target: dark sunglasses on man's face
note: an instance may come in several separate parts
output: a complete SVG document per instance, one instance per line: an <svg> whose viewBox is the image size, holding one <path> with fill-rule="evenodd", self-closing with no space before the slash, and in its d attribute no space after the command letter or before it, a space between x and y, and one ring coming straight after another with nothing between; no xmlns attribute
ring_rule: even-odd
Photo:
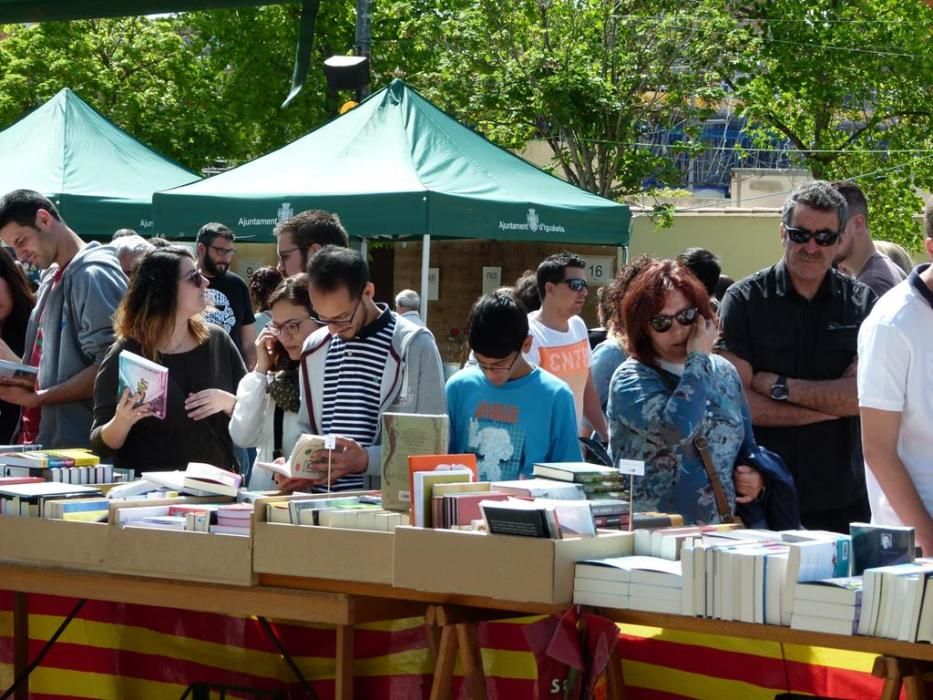
<svg viewBox="0 0 933 700"><path fill-rule="evenodd" d="M692 324L696 318L698 313L697 307L688 307L672 315L660 315L656 316L649 321L651 326L657 333L664 333L671 329L674 319L681 325L687 326Z"/></svg>
<svg viewBox="0 0 933 700"><path fill-rule="evenodd" d="M571 291L576 292L580 292L588 288L588 284L586 280L582 278L571 278L567 279L561 280L561 283L565 283Z"/></svg>
<svg viewBox="0 0 933 700"><path fill-rule="evenodd" d="M826 229L818 231L812 231L808 229L799 227L794 227L785 225L784 228L790 240L796 244L807 244L811 238L814 239L818 246L825 247L834 245L839 240L840 232Z"/></svg>

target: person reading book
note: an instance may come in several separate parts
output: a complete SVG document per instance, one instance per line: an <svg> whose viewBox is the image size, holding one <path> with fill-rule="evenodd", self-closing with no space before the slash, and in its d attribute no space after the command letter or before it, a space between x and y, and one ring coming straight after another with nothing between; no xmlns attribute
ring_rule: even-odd
<svg viewBox="0 0 933 700"><path fill-rule="evenodd" d="M114 323L117 339L102 363L95 385L91 445L99 455L113 455L116 466L156 471L183 468L190 462L202 462L229 469L237 467L227 423L236 403L235 390L246 371L238 350L224 329L205 323L201 316L207 304L207 282L201 275L189 250L179 246L168 246L144 255L118 308ZM128 388L119 394L119 357L124 348L168 368L166 412L164 420L154 417L148 404L137 405L144 397Z"/></svg>
<svg viewBox="0 0 933 700"><path fill-rule="evenodd" d="M256 340L256 364L253 371L244 376L237 389L237 401L229 426L231 436L236 446L257 448L256 462L265 463L287 458L300 435L298 416L300 407L299 364L302 346L307 338L318 326L311 320L312 308L308 290L307 274L298 274L281 282L266 299L271 319L260 332ZM249 486L250 490L266 490L275 488L274 473L264 469L254 469L250 475Z"/></svg>
<svg viewBox="0 0 933 700"><path fill-rule="evenodd" d="M25 347L25 336L30 314L35 304L35 298L24 274L7 250L0 249L0 359L20 364ZM20 405L0 400L0 444L11 444L20 418Z"/></svg>
<svg viewBox="0 0 933 700"><path fill-rule="evenodd" d="M343 490L363 487L363 476L378 477L381 467L381 416L384 411L435 415L446 413L441 362L436 344L429 330L413 324L374 300L375 290L365 258L358 252L334 246L326 246L310 258L308 265L309 294L314 310L311 320L320 327L308 337L302 350L300 376L301 395L300 428L303 433L336 436L336 450L319 450L316 459L322 475L319 479L294 479L284 484L287 489L326 489L329 470L331 490Z"/></svg>
<svg viewBox="0 0 933 700"><path fill-rule="evenodd" d="M482 297L473 305L469 318L468 340L477 364L465 367L450 378L446 386L450 431L449 450L453 453L474 453L478 456L479 479L483 481L512 480L531 475L535 462L581 461L573 393L566 383L527 361L525 356L532 342L527 315L509 292L498 291Z"/></svg>

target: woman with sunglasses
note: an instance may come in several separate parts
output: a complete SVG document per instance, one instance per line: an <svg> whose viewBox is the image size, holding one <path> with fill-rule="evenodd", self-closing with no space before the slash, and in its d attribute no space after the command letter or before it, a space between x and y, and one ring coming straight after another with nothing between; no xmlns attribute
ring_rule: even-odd
<svg viewBox="0 0 933 700"><path fill-rule="evenodd" d="M236 400L234 392L245 371L241 355L224 329L205 323L201 316L207 305L207 280L200 274L191 251L179 246L169 246L150 252L142 258L115 315L114 327L117 339L101 365L95 384L91 446L99 455L113 455L115 465L145 471L184 469L188 462L198 461L229 469L237 469L228 425ZM149 408L135 406L139 397L126 390L119 396L119 354L125 349L168 367L168 395L165 419L153 417Z"/></svg>
<svg viewBox="0 0 933 700"><path fill-rule="evenodd" d="M622 322L626 330L625 343L629 356L612 376L608 408L611 450L615 461L621 458L645 461L645 475L634 480L636 511L658 511L683 514L685 524L708 524L720 521L713 487L694 439L705 437L710 457L732 513L736 503L750 502L759 496L763 484L760 474L750 467L735 463L742 446L753 441L747 404L737 373L731 363L712 353L718 325L704 287L686 268L671 259L649 263L630 281L621 304Z"/></svg>
<svg viewBox="0 0 933 700"><path fill-rule="evenodd" d="M309 296L307 275L302 273L285 279L267 298L271 319L256 338L256 352L257 362L255 368L240 381L237 391L237 404L230 422L230 432L235 444L241 447L257 447L256 461L269 463L279 458L287 459L301 432L298 427L298 412L300 407L299 362L304 341L318 326L311 320L312 308ZM250 490L265 490L277 488L273 473L264 469L252 469L249 484Z"/></svg>

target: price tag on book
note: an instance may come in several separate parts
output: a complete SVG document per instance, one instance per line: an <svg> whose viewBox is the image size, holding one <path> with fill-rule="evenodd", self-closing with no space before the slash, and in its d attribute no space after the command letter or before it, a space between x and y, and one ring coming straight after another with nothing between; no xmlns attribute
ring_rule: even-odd
<svg viewBox="0 0 933 700"><path fill-rule="evenodd" d="M620 473L636 476L643 476L645 472L645 462L640 460L632 460L621 458L618 465Z"/></svg>
<svg viewBox="0 0 933 700"><path fill-rule="evenodd" d="M329 434L324 437L324 450L332 450L336 449L336 436L333 434Z"/></svg>

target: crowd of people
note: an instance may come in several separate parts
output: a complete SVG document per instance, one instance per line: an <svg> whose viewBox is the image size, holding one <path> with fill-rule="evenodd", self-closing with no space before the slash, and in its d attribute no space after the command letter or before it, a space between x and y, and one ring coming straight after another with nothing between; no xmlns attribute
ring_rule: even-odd
<svg viewBox="0 0 933 700"><path fill-rule="evenodd" d="M235 234L221 223L206 223L197 234L196 251L122 230L109 245L85 242L65 223L50 200L35 192L19 189L0 198L0 237L20 261L45 270L35 295L10 252L0 249L0 359L37 366L37 380L0 379L0 440L68 447L88 445L118 465L148 470L179 468L194 460L250 472L249 487L338 491L378 485L382 413L449 414L451 453L477 453L482 479L527 478L536 462L581 460L581 439L603 443L612 459L644 460L645 476L634 480L635 509L681 513L689 523L717 523L740 504L760 501L768 491L768 478L742 457L758 444L780 455L796 481L801 519L805 527L843 531L858 520L911 524L925 553L933 555L933 465L923 449L933 430L933 335L933 268L906 265L883 253L871 236L866 198L854 182L800 185L787 199L779 223L784 256L770 267L733 284L710 251L691 248L673 260L641 257L623 266L599 295L600 330L588 330L580 315L590 290L584 260L574 253L553 254L510 286L477 299L468 318L469 361L445 382L437 343L419 315L422 300L412 289L395 294L393 308L378 302L365 257L348 247L348 235L336 214L315 210L300 213L275 228L278 266L255 270L248 284L230 270ZM168 412L158 420L129 388L119 395L119 354L125 349L169 367ZM285 479L251 464L286 459L301 433L336 435L336 450L315 455L319 478ZM925 210L925 249L933 259L933 199Z"/></svg>

